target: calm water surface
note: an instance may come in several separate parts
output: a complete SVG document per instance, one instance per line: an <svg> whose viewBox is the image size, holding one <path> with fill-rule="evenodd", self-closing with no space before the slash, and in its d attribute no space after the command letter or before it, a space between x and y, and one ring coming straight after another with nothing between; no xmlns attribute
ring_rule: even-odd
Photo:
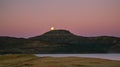
<svg viewBox="0 0 120 67"><path fill-rule="evenodd" d="M36 56L41 57L49 57L47 56L52 57L84 57L95 58L99 58L113 60L120 60L120 54L35 54Z"/></svg>

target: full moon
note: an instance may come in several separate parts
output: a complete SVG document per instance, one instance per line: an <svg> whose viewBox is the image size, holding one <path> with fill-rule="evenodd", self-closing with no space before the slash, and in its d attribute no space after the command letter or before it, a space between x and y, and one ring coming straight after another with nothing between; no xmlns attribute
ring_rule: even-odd
<svg viewBox="0 0 120 67"><path fill-rule="evenodd" d="M55 28L53 27L51 27L50 30L55 30Z"/></svg>

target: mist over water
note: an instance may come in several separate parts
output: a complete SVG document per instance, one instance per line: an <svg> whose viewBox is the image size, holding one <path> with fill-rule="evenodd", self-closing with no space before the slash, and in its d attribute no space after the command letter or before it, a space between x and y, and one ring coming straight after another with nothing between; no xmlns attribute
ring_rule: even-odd
<svg viewBox="0 0 120 67"><path fill-rule="evenodd" d="M81 57L94 58L99 58L103 59L116 60L120 60L120 54L35 54L35 56L42 57Z"/></svg>

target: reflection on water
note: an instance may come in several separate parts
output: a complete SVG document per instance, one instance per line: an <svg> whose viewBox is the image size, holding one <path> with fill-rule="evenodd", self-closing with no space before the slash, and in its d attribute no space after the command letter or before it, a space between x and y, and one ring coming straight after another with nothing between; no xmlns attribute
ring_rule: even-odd
<svg viewBox="0 0 120 67"><path fill-rule="evenodd" d="M70 56L75 57L83 57L96 58L108 59L113 60L120 60L120 54L35 54L36 56L41 57L49 57L47 56L52 57L72 57Z"/></svg>

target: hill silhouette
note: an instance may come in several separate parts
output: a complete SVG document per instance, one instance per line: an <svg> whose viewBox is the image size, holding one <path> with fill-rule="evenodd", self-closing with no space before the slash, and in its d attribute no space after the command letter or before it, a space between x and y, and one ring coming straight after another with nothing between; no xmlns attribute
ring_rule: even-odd
<svg viewBox="0 0 120 67"><path fill-rule="evenodd" d="M27 39L22 38L8 37L0 37L0 54L11 53L34 53L32 54L39 53L120 53L119 48L120 50L119 44L120 46L120 38L116 37L108 36L89 37L85 37L76 35L70 32L71 31L63 30L51 30L53 31L49 31L39 36L32 37Z"/></svg>
<svg viewBox="0 0 120 67"><path fill-rule="evenodd" d="M38 40L48 42L57 43L61 44L62 43L68 43L73 41L77 38L79 37L66 30L51 30L53 31L49 31L45 33L42 35L29 38L30 39L34 40ZM83 38L83 37L82 36L82 38Z"/></svg>

